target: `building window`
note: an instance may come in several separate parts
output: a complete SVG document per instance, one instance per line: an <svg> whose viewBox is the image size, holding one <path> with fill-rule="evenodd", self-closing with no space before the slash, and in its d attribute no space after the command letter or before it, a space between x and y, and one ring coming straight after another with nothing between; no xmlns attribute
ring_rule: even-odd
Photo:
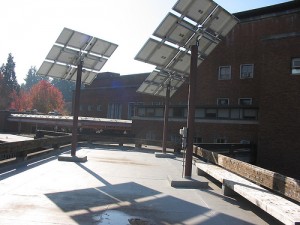
<svg viewBox="0 0 300 225"><path fill-rule="evenodd" d="M227 140L224 138L215 138L214 142L217 143L227 143Z"/></svg>
<svg viewBox="0 0 300 225"><path fill-rule="evenodd" d="M136 115L136 110L139 110L135 108L139 105L143 105L143 103L141 102L129 102L128 105L128 119L130 119L134 116Z"/></svg>
<svg viewBox="0 0 300 225"><path fill-rule="evenodd" d="M218 79L221 80L230 80L231 78L231 66L220 66L219 69Z"/></svg>
<svg viewBox="0 0 300 225"><path fill-rule="evenodd" d="M142 108L137 108L137 115L143 117L145 116L145 108L144 107Z"/></svg>
<svg viewBox="0 0 300 225"><path fill-rule="evenodd" d="M154 117L155 113L155 109L153 108L146 108L146 116L149 117Z"/></svg>
<svg viewBox="0 0 300 225"><path fill-rule="evenodd" d="M164 105L164 102L152 102L152 105L157 105L155 106L160 105Z"/></svg>
<svg viewBox="0 0 300 225"><path fill-rule="evenodd" d="M155 117L163 117L164 115L164 109L162 108L155 108Z"/></svg>
<svg viewBox="0 0 300 225"><path fill-rule="evenodd" d="M240 119L241 115L240 109L238 108L236 109L231 109L230 112L230 118L233 119Z"/></svg>
<svg viewBox="0 0 300 225"><path fill-rule="evenodd" d="M155 140L156 138L156 133L155 132L150 130L150 132L149 130L146 134L146 139L149 140Z"/></svg>
<svg viewBox="0 0 300 225"><path fill-rule="evenodd" d="M196 108L195 113L195 117L198 118L204 118L205 116L205 109L201 108Z"/></svg>
<svg viewBox="0 0 300 225"><path fill-rule="evenodd" d="M229 105L229 99L227 98L218 98L217 101L217 105L221 106L225 106Z"/></svg>
<svg viewBox="0 0 300 225"><path fill-rule="evenodd" d="M252 98L240 98L239 101L239 105L252 105Z"/></svg>
<svg viewBox="0 0 300 225"><path fill-rule="evenodd" d="M292 75L300 75L300 58L293 58L292 61Z"/></svg>
<svg viewBox="0 0 300 225"><path fill-rule="evenodd" d="M256 120L257 118L257 110L253 109L244 109L243 112L243 119L252 120Z"/></svg>
<svg viewBox="0 0 300 225"><path fill-rule="evenodd" d="M201 137L194 137L194 143L203 143L203 138Z"/></svg>
<svg viewBox="0 0 300 225"><path fill-rule="evenodd" d="M174 107L173 110L173 117L179 118L183 118L184 116L184 108L178 107Z"/></svg>
<svg viewBox="0 0 300 225"><path fill-rule="evenodd" d="M253 78L254 69L254 65L252 64L242 64L240 67L240 78L242 79Z"/></svg>
<svg viewBox="0 0 300 225"><path fill-rule="evenodd" d="M90 105L88 105L88 111L92 111L92 106Z"/></svg>
<svg viewBox="0 0 300 225"><path fill-rule="evenodd" d="M135 103L134 102L130 102L129 104L128 102L128 119L131 119L135 114Z"/></svg>
<svg viewBox="0 0 300 225"><path fill-rule="evenodd" d="M122 106L123 105L116 103L112 103L114 104L109 104L108 107L107 118L119 119L121 118Z"/></svg>
<svg viewBox="0 0 300 225"><path fill-rule="evenodd" d="M217 115L217 109L206 109L205 114L205 118L210 119L215 119Z"/></svg>
<svg viewBox="0 0 300 225"><path fill-rule="evenodd" d="M100 111L102 111L102 106L101 105L97 105L97 109L98 113Z"/></svg>
<svg viewBox="0 0 300 225"><path fill-rule="evenodd" d="M181 138L178 134L174 135L173 133L170 138L172 143L181 144L182 139Z"/></svg>
<svg viewBox="0 0 300 225"><path fill-rule="evenodd" d="M218 109L218 118L221 119L228 119L230 116L230 110L228 109L224 109L220 108L222 109Z"/></svg>

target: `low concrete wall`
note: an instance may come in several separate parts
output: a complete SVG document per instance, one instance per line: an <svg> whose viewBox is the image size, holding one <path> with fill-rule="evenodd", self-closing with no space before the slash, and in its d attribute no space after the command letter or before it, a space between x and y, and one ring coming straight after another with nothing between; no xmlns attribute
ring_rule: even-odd
<svg viewBox="0 0 300 225"><path fill-rule="evenodd" d="M8 159L11 158L16 157L18 161L22 160L26 160L27 155L30 153L41 151L41 149L46 148L52 148L57 149L59 146L71 143L71 136L64 136L62 137L51 137L43 138L32 140L14 142L8 143L4 143L0 144L0 160Z"/></svg>
<svg viewBox="0 0 300 225"><path fill-rule="evenodd" d="M194 154L203 158L232 172L253 182L260 185L265 187L277 193L285 196L296 201L300 202L300 180L289 177L252 165L229 157L210 151L204 149L196 146L195 145L193 150Z"/></svg>
<svg viewBox="0 0 300 225"><path fill-rule="evenodd" d="M127 144L135 144L136 146L149 145L158 146L162 146L162 141L160 140L154 140L142 139L130 137L115 136L95 135L80 135L79 139L82 141L93 142L99 141L100 142L116 143L120 145ZM167 146L167 148L174 149L174 151L178 151L179 148L180 150L180 145L168 141L166 144Z"/></svg>

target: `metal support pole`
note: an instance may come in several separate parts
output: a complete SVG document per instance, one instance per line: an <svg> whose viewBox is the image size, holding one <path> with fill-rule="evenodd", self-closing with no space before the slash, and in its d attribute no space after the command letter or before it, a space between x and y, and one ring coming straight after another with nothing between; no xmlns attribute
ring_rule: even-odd
<svg viewBox="0 0 300 225"><path fill-rule="evenodd" d="M186 178L190 178L192 173L192 167L193 145L194 132L195 110L195 96L196 92L197 72L198 50L198 45L193 45L191 48L191 55L190 72L189 89L188 104L188 108L187 129L188 134L187 141L187 145L185 169L185 176Z"/></svg>
<svg viewBox="0 0 300 225"><path fill-rule="evenodd" d="M81 59L77 67L77 75L76 84L75 95L73 111L73 120L72 137L71 156L76 156L77 142L78 124L78 120L80 104L80 100L81 82L82 72L83 62Z"/></svg>
<svg viewBox="0 0 300 225"><path fill-rule="evenodd" d="M165 105L164 116L164 120L163 137L162 150L163 154L166 154L166 144L168 133L168 125L169 109L170 92L170 83L168 83L167 86L166 94Z"/></svg>

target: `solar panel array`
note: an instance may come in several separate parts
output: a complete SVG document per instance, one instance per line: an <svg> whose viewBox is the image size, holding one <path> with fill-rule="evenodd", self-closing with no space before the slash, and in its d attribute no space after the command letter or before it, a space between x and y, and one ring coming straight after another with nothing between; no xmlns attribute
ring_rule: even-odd
<svg viewBox="0 0 300 225"><path fill-rule="evenodd" d="M142 93L160 96L165 96L167 87L170 83L171 95L181 86L188 77L190 72L190 65L191 57L190 46L194 45L198 45L198 60L197 65L199 66L237 23L238 21L235 17L211 0L178 0L176 4L172 8L174 12L169 12L154 32L152 37L150 37L135 57L136 60L151 64L157 67L142 84L137 91ZM172 81L180 79L180 82ZM164 79L159 78L164 76Z"/></svg>
<svg viewBox="0 0 300 225"><path fill-rule="evenodd" d="M107 61L110 56L111 56L118 46L110 42L79 32L66 28L64 28L42 64L37 72L37 74L50 77L74 81L76 81L77 77L77 67L80 61L83 60L83 65L82 76L81 80L83 83L90 84L94 79Z"/></svg>

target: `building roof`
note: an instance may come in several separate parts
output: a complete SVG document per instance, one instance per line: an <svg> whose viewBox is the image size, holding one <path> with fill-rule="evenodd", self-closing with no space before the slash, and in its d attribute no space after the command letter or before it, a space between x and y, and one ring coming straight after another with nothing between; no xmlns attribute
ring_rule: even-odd
<svg viewBox="0 0 300 225"><path fill-rule="evenodd" d="M73 126L73 116L66 116L46 115L26 114L22 114L20 113L18 114L12 114L8 117L8 121L19 122L38 124L49 125L65 126L69 127ZM131 129L132 121L133 120L128 120L114 119L106 118L84 117L78 117L78 122L80 127L90 127L97 128L101 129L102 128L118 130Z"/></svg>
<svg viewBox="0 0 300 225"><path fill-rule="evenodd" d="M287 14L291 13L300 12L300 0L296 0L288 2L274 5L273 5L251 10L235 13L233 15L243 22L243 21L251 19L265 18L269 17L276 16L283 14Z"/></svg>

